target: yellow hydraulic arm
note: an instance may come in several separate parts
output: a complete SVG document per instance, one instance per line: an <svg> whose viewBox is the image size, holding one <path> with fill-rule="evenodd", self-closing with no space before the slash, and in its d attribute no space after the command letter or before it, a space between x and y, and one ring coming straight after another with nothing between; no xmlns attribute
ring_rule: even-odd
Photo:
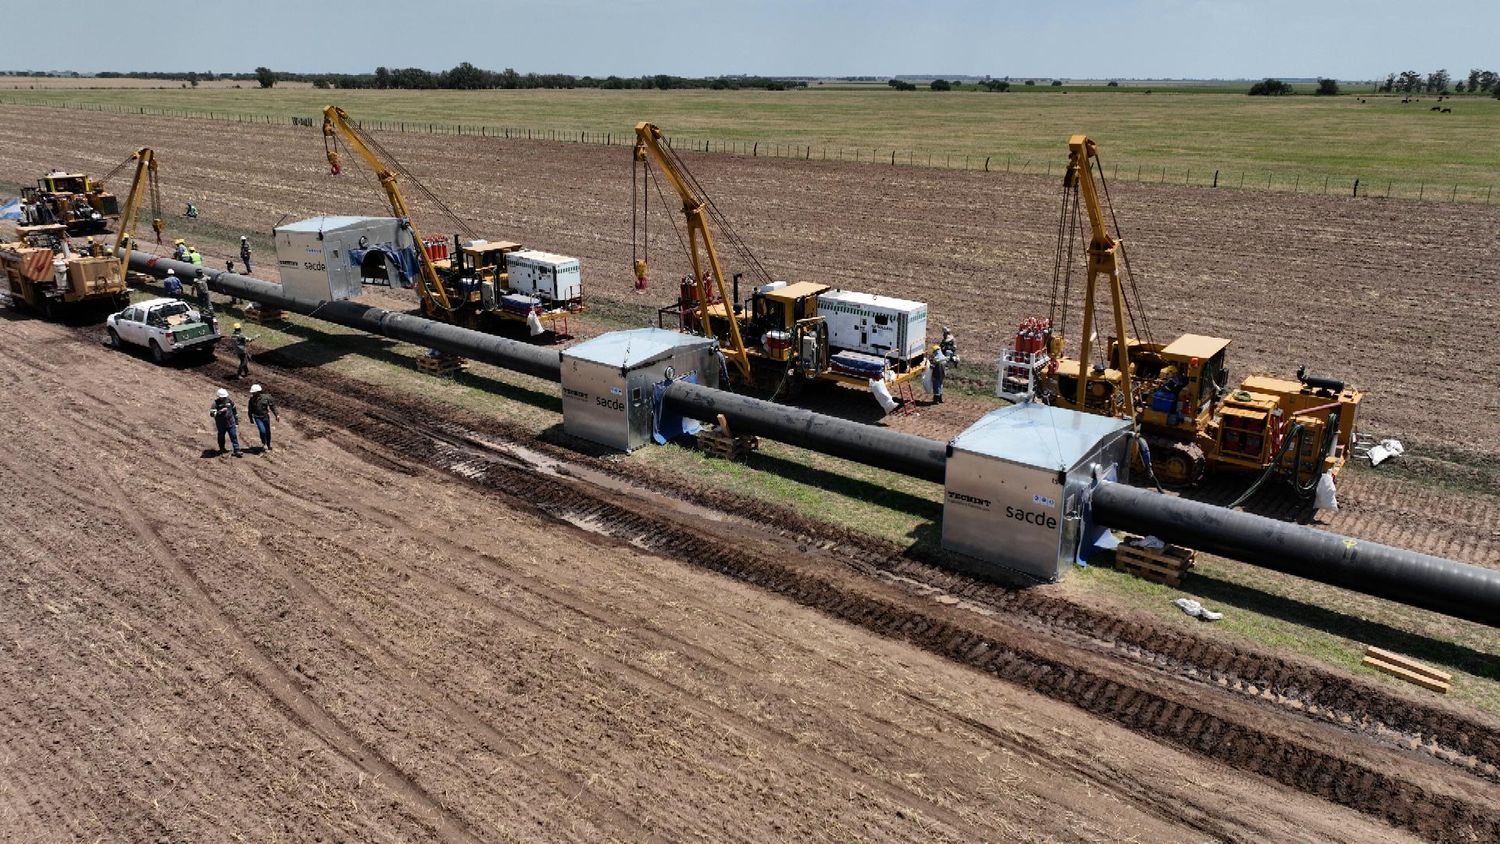
<svg viewBox="0 0 1500 844"><path fill-rule="evenodd" d="M1094 311L1097 279L1101 275L1108 276L1116 332L1118 355L1116 365L1121 373L1125 404L1124 418L1135 419L1134 395L1126 330L1125 303L1120 274L1121 241L1108 231L1094 178L1092 160L1097 158L1097 146L1087 136L1079 134L1071 137L1069 142L1070 156L1064 184L1074 186L1080 191L1091 226L1090 242L1087 251L1087 281L1080 347L1076 405L1080 410L1085 406L1091 345L1094 332Z"/></svg>
<svg viewBox="0 0 1500 844"><path fill-rule="evenodd" d="M679 168L674 156L668 156L662 147L662 133L658 127L648 122L640 122L635 128L637 139L634 152L635 162L652 162L680 195L688 232L688 248L697 290L699 320L705 336L713 337L703 263L705 258L718 289L719 297L725 308L730 337L730 348L724 350L725 357L736 366L747 381L751 378L750 362L740 332L734 309L735 305L726 289L725 280L712 234L708 225L706 205L692 190L687 176Z"/></svg>
<svg viewBox="0 0 1500 844"><path fill-rule="evenodd" d="M341 134L350 147L362 157L377 177L386 194L393 214L406 221L418 246L422 280L417 290L427 305L428 314L447 314L453 311L445 289L427 251L424 239L413 221L407 204L398 187L393 164L387 162L371 148L362 131L354 126L346 112L341 107L327 106L323 111L323 131L327 155L333 174L338 175L342 170L335 142Z"/></svg>
<svg viewBox="0 0 1500 844"><path fill-rule="evenodd" d="M130 242L140 205L144 198L149 183L154 197L158 197L153 206L159 212L159 197L156 186L157 164L152 148L142 148L137 150L131 157L137 164L129 193L117 224L118 231L113 253L120 261L120 277L124 279L128 266ZM159 231L162 222L158 217L152 220L153 227Z"/></svg>

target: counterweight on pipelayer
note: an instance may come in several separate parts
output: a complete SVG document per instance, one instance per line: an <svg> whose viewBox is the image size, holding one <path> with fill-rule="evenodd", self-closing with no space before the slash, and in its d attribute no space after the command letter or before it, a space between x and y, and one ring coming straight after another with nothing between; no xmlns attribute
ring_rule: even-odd
<svg viewBox="0 0 1500 844"><path fill-rule="evenodd" d="M1476 566L1118 484L1103 483L1092 493L1091 516L1098 524L1142 534L1258 566L1500 628L1500 571ZM933 482L943 483L946 443L678 381L665 390L665 407L686 417L709 421L722 413L737 432L759 436ZM204 272L212 291L557 382L561 380L560 352L419 317L347 301L312 301L284 295L281 285L223 271ZM129 269L161 278L170 269L188 279L201 267L134 250L129 256Z"/></svg>

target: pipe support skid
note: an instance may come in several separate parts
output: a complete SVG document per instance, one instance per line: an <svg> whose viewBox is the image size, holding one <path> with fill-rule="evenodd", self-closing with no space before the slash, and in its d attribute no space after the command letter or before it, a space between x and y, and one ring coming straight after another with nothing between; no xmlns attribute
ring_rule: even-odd
<svg viewBox="0 0 1500 844"><path fill-rule="evenodd" d="M734 394L677 380L667 387L663 402L669 409L689 418L710 422L723 413L735 433L759 436L938 483L944 482L946 444L926 438Z"/></svg>
<svg viewBox="0 0 1500 844"><path fill-rule="evenodd" d="M1206 504L1116 483L1104 483L1092 493L1093 520L1103 525L1145 535L1277 571L1492 626L1500 626L1500 571L1493 570Z"/></svg>
<svg viewBox="0 0 1500 844"><path fill-rule="evenodd" d="M390 311L350 301L320 302L285 295L281 285L245 276L220 271L133 250L130 257L130 269L160 278L171 268L187 284L201 268L213 291L356 329L471 359L556 382L562 377L559 353L554 349L540 347L429 319Z"/></svg>

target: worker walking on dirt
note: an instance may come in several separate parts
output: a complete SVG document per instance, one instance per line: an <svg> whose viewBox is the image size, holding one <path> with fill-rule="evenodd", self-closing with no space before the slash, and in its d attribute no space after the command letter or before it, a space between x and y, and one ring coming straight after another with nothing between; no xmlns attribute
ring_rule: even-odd
<svg viewBox="0 0 1500 844"><path fill-rule="evenodd" d="M238 357L238 365L237 376L242 378L249 375L248 357L248 344L253 338L249 338L243 335L241 323L234 323L231 338L234 350Z"/></svg>
<svg viewBox="0 0 1500 844"><path fill-rule="evenodd" d="M271 436L271 420L273 416L279 422L279 414L274 399L258 384L253 384L250 389L250 396L248 409L251 420L255 424L263 449L267 452L272 451Z"/></svg>
<svg viewBox="0 0 1500 844"><path fill-rule="evenodd" d="M246 275L252 274L251 261L252 250L246 236L241 236L240 241L240 249L239 253L241 262L244 266Z"/></svg>
<svg viewBox="0 0 1500 844"><path fill-rule="evenodd" d="M168 296L178 299L182 299L183 289L181 279L175 275L175 270L168 269L167 274L164 280L164 289Z"/></svg>
<svg viewBox="0 0 1500 844"><path fill-rule="evenodd" d="M209 413L214 420L217 433L218 452L222 455L225 451L225 440L227 436L232 446L234 457L240 457L241 453L237 432L237 409L229 395L228 389L217 389L216 397L210 408Z"/></svg>

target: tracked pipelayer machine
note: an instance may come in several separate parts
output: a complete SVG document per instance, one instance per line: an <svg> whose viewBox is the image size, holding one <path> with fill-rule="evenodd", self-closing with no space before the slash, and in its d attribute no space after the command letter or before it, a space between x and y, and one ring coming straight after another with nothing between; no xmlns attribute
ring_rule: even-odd
<svg viewBox="0 0 1500 844"><path fill-rule="evenodd" d="M1082 134L1070 138L1049 316L1023 322L1014 346L1002 359L1000 394L1020 401L1034 396L1057 406L1132 420L1149 449L1150 467L1163 484L1194 485L1209 472L1262 473L1255 486L1272 476L1287 480L1300 494L1310 494L1323 475L1337 475L1350 453L1361 395L1339 380L1312 376L1299 369L1297 381L1254 375L1231 388L1228 363L1229 339L1187 333L1169 343L1155 342L1118 227L1095 142ZM1086 281L1077 356L1064 354L1075 241L1086 240ZM1102 296L1109 305L1114 335L1097 345L1096 304Z"/></svg>
<svg viewBox="0 0 1500 844"><path fill-rule="evenodd" d="M650 184L654 166L678 196L687 231L683 245L691 266L691 275L683 277L677 302L659 310L659 326L672 317L676 329L718 339L730 370L729 377L736 386L775 396L794 395L805 383L823 381L867 388L873 383L899 388L919 378L929 365L926 341L927 309L925 303L836 289L822 283L776 281L744 243L655 125L644 121L636 126L633 227L634 271L642 285L649 271L647 260ZM741 271L727 275L712 228L717 227L741 263ZM745 272L756 281L748 298L741 300L739 282Z"/></svg>

